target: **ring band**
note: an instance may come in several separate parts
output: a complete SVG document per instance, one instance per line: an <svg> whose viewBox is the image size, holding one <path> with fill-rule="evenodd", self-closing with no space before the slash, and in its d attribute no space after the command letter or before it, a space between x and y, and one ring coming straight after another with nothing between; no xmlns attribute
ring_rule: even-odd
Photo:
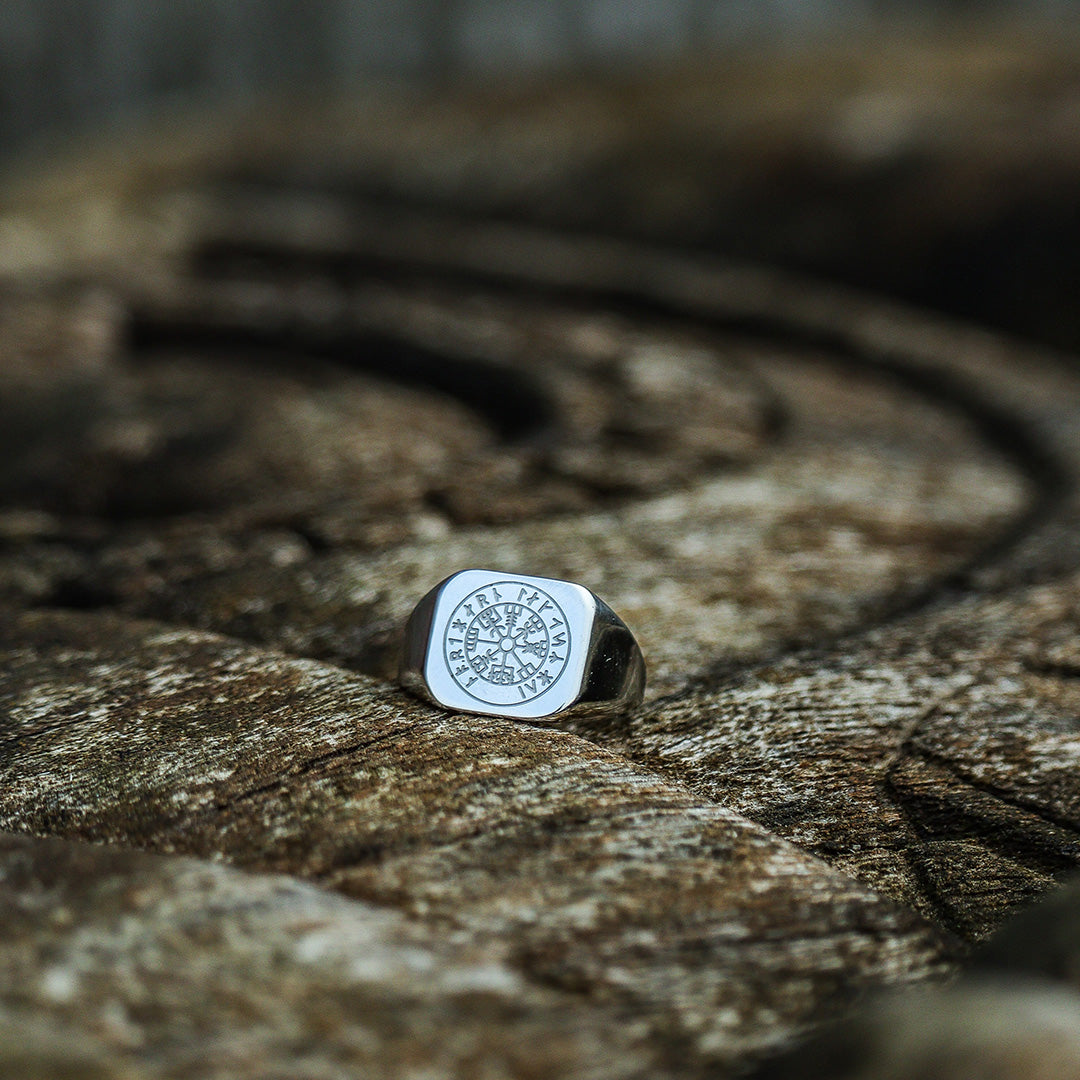
<svg viewBox="0 0 1080 1080"><path fill-rule="evenodd" d="M644 691L645 667L640 648L627 626L601 599L580 584L561 580L470 568L451 575L422 598L407 622L399 680L403 687L432 703L450 710L536 721L571 715L620 713L639 705Z"/></svg>

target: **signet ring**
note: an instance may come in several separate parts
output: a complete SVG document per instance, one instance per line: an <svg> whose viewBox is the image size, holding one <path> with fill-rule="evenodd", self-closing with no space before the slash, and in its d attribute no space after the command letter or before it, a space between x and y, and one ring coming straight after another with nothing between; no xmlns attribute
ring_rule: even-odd
<svg viewBox="0 0 1080 1080"><path fill-rule="evenodd" d="M535 722L552 721L567 715L615 714L629 710L640 704L646 679L643 655L630 630L608 606L587 588L569 581L470 568L449 576L422 598L407 622L399 680L402 686L426 700L447 710L505 717Z"/></svg>

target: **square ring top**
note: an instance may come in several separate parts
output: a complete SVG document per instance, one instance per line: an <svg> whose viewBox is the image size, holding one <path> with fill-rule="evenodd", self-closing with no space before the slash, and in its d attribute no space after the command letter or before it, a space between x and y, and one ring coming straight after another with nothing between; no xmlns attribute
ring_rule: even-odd
<svg viewBox="0 0 1080 1080"><path fill-rule="evenodd" d="M562 580L484 570L470 569L454 574L437 587L423 667L424 681L431 696L444 708L524 719L539 719L564 711L576 701L582 690L590 642L597 609L594 595L582 586Z"/></svg>

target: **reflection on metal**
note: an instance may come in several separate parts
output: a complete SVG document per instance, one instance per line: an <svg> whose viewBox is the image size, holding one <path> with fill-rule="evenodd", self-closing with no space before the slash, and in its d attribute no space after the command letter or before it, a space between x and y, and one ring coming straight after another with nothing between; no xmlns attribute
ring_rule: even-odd
<svg viewBox="0 0 1080 1080"><path fill-rule="evenodd" d="M573 714L619 713L637 706L643 697L645 674L643 657L631 632L607 605L587 589L572 582L486 570L464 570L446 579L419 602L407 625L400 678L403 685L433 703L451 710L537 721Z"/></svg>

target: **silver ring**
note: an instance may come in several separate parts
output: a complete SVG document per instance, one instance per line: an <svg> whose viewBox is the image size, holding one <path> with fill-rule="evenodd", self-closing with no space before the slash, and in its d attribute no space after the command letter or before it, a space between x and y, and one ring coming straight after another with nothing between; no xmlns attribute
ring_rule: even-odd
<svg viewBox="0 0 1080 1080"><path fill-rule="evenodd" d="M449 710L537 721L572 715L623 712L640 704L645 684L645 666L641 651L630 630L606 604L585 587L568 581L470 568L453 574L429 592L419 603L408 620L399 679L404 687L426 700Z"/></svg>

